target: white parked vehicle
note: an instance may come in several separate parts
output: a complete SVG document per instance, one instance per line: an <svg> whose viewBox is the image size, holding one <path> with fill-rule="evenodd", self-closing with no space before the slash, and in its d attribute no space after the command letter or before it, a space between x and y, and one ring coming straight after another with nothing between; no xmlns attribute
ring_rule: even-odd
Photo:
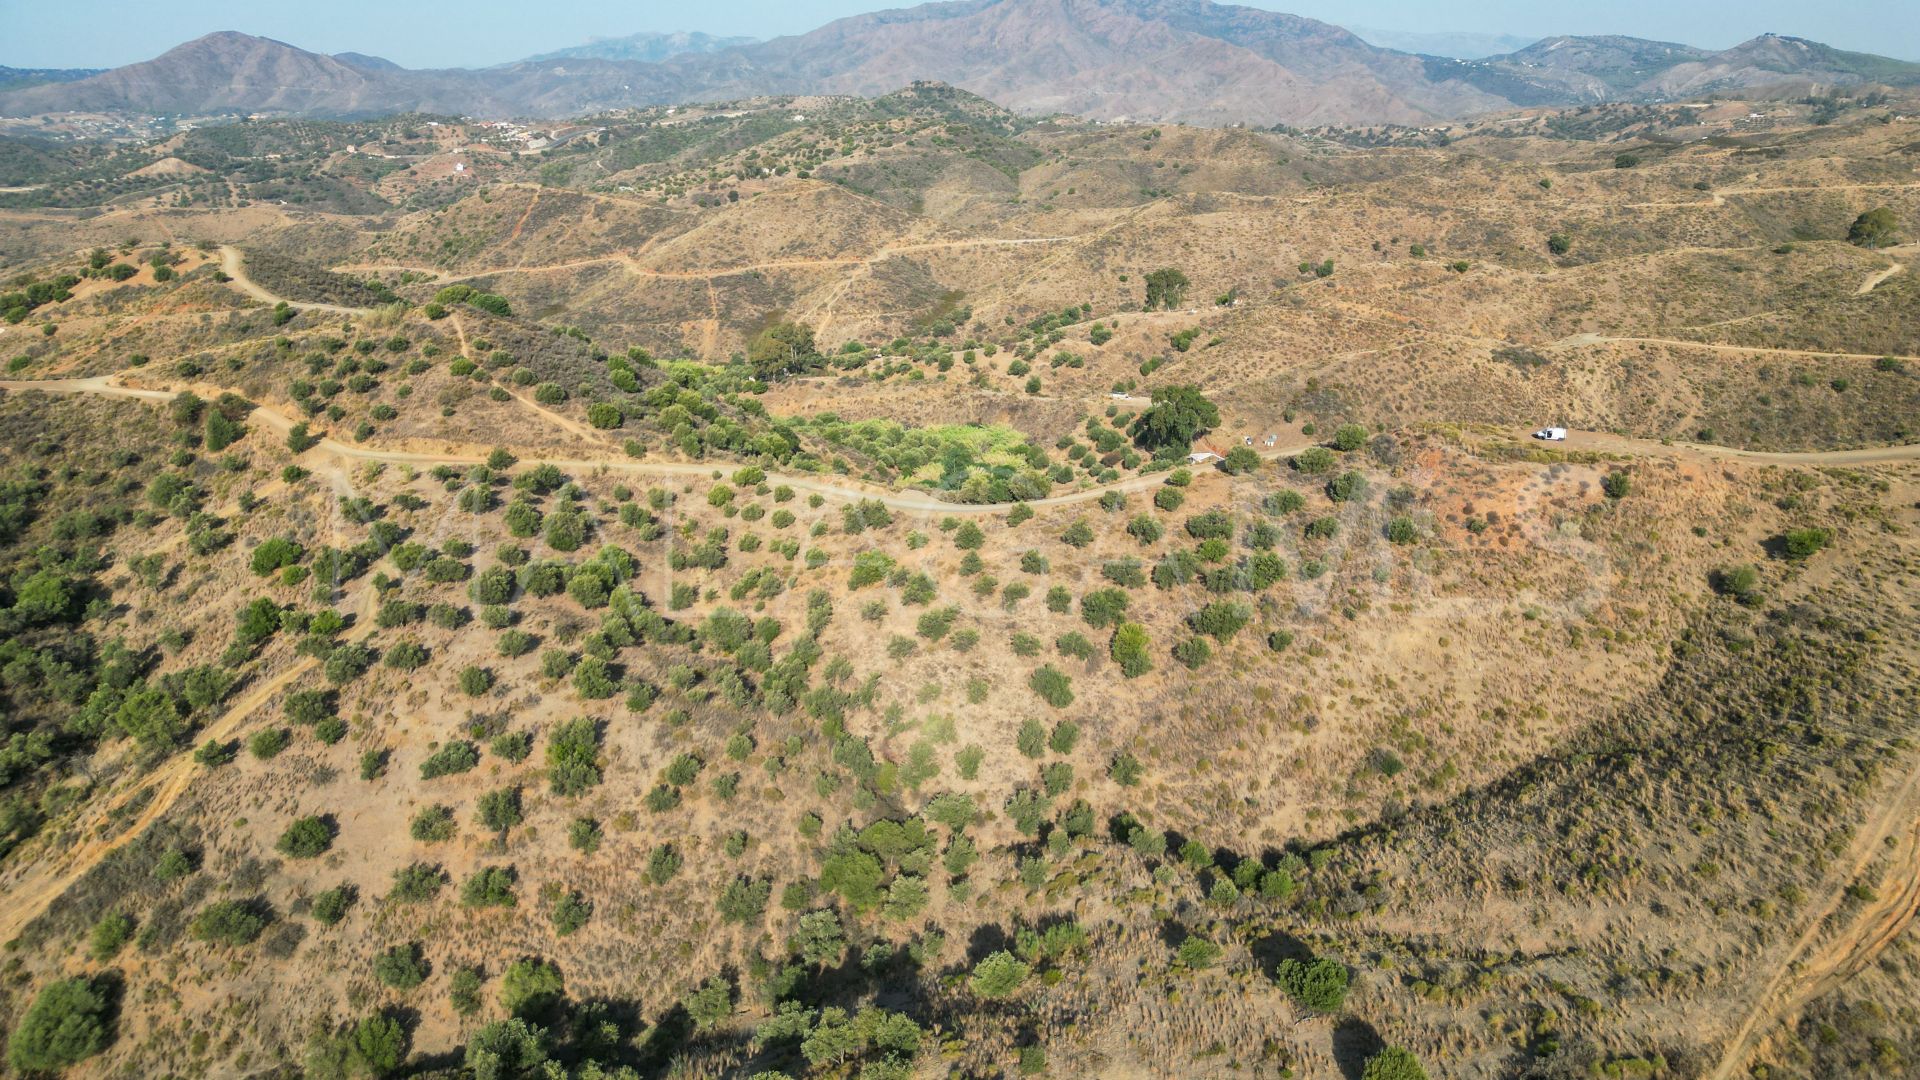
<svg viewBox="0 0 1920 1080"><path fill-rule="evenodd" d="M1565 441L1567 437L1567 429L1560 427L1550 427L1533 432L1532 437L1537 440L1548 441Z"/></svg>

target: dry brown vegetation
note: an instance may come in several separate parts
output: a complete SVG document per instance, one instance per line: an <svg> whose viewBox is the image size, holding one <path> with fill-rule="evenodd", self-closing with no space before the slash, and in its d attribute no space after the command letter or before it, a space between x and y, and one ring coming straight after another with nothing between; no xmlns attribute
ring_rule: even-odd
<svg viewBox="0 0 1920 1080"><path fill-rule="evenodd" d="M400 1020L419 1070L457 1070L467 1041L509 1015L507 969L528 958L558 965L565 1006L519 1005L581 1077L592 1060L662 1075L806 1074L798 1041L754 1034L786 1001L890 1009L917 1024L915 1051L847 1056L914 1075L1351 1076L1384 1044L1411 1048L1435 1076L1895 1076L1920 1059L1911 999L1920 488L1910 429L1920 404L1914 356L1912 255L1847 245L1847 222L1875 204L1920 221L1910 122L1847 121L1663 146L1638 168L1612 168L1617 145L1457 130L1447 147L1362 149L1299 134L1050 124L953 150L918 120L860 127L836 165L790 132L769 145L816 175L720 173L742 150L603 171L605 191L539 185L512 170L449 204L373 218L255 206L219 214L147 204L0 214L0 259L40 280L88 266L92 248L142 269L122 283L90 277L0 336L15 381L0 393L7 750L0 878L9 1030L43 986L76 973L115 981L114 1038L75 1075L233 1075L325 1065L326 1033L377 1013ZM927 472L794 421L826 413L920 428L997 422L1067 475L1029 505L948 505ZM1205 443L1262 450L1252 471L1181 476L1094 445L1163 386L1197 384L1223 412ZM812 326L834 366L761 385L730 357L784 317ZM1351 984L1331 1008L1286 992L1290 960L1333 958ZM212 941L195 921L219 901L242 901L265 920L249 940ZM1192 279L1182 304L1143 312L1142 278L1169 266ZM1324 473L1294 460L1348 421L1367 429ZM487 867L511 870L512 906L462 902ZM1034 967L1003 995L978 973L1003 948ZM1147 669L1129 677L1113 644L1120 620L1145 632ZM1518 430L1553 420L1583 430L1564 448L1522 443ZM450 283L504 296L510 315L441 296ZM313 814L331 839L317 855L282 835ZM252 251L245 282L222 281L220 243ZM548 750L578 717L595 733L583 753ZM143 691L171 701L177 730L153 730ZM251 302L240 286L347 311ZM412 979L387 954L414 943L426 970ZM716 1012L692 994L716 977L729 991ZM112 949L95 927L130 916Z"/></svg>

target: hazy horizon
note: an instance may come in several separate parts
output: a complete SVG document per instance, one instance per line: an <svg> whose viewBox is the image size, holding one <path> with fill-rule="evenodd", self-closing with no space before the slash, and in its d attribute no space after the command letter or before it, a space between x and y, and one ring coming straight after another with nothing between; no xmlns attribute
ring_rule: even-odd
<svg viewBox="0 0 1920 1080"><path fill-rule="evenodd" d="M165 5L110 0L90 5L34 6L8 14L9 38L0 48L0 65L22 68L107 68L153 58L179 44L215 31L232 30L276 39L319 53L357 52L380 56L409 68L482 67L584 43L593 38L617 38L641 32L703 31L716 36L774 37L805 32L838 18L912 4L851 0L745 0L708 6L692 17L682 5L588 0L537 9L500 0L477 0L464 6L465 19L450 23L443 9L394 5L388 0L339 0L323 8L225 0L179 0ZM1246 0L1245 6L1292 13L1339 25L1410 34L1510 35L1531 41L1558 34L1619 34L1721 49L1767 32L1806 38L1844 49L1910 60L1920 59L1920 23L1905 0L1869 0L1849 5L1808 5L1800 0L1765 0L1678 5L1654 0L1605 0L1573 10L1552 10L1524 0L1493 0L1469 7L1423 0Z"/></svg>

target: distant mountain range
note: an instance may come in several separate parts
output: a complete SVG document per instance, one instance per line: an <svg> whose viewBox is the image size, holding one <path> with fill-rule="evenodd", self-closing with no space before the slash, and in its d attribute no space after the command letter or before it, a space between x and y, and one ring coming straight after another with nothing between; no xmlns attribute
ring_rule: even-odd
<svg viewBox="0 0 1920 1080"><path fill-rule="evenodd" d="M1782 84L1805 84L1811 87L1883 82L1897 85L1920 82L1920 64L1841 50L1803 39L1767 34L1721 51L1620 36L1552 37L1510 54L1471 61L1428 61L1429 74L1438 79L1456 78L1521 105L1553 105L1621 100L1640 101L1684 98L1716 92Z"/></svg>
<svg viewBox="0 0 1920 1080"><path fill-rule="evenodd" d="M699 32L664 33L644 32L622 37L596 38L585 44L528 57L529 62L576 59L595 59L655 63L683 54L707 54L757 43L758 39L740 36L718 37Z"/></svg>
<svg viewBox="0 0 1920 1080"><path fill-rule="evenodd" d="M1920 83L1920 64L1843 51L1797 38L1764 35L1722 52L1625 37L1555 37L1502 55L1466 60L1382 48L1336 26L1292 15L1201 0L958 0L847 17L802 35L745 43L702 35L634 35L485 69L411 70L363 54L318 55L272 40L224 31L189 42L155 59L78 78L0 92L0 116L75 111L175 114L272 113L339 117L417 111L492 117L559 117L613 108L788 94L878 95L920 79L948 82L1024 113L1068 112L1098 119L1130 118L1221 125L1420 123L1523 106L1668 99L1782 84L1824 87L1872 82Z"/></svg>
<svg viewBox="0 0 1920 1080"><path fill-rule="evenodd" d="M1357 36L1374 45L1403 52L1460 59L1479 59L1514 52L1532 43L1536 39L1516 35L1463 32L1410 32L1355 26L1350 28Z"/></svg>

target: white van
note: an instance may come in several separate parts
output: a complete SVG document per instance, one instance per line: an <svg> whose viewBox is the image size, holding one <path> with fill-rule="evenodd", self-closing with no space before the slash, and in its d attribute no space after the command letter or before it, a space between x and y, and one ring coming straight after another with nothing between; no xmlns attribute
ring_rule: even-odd
<svg viewBox="0 0 1920 1080"><path fill-rule="evenodd" d="M1565 441L1567 437L1567 429L1560 427L1550 427L1533 432L1532 437L1537 440L1550 441Z"/></svg>

